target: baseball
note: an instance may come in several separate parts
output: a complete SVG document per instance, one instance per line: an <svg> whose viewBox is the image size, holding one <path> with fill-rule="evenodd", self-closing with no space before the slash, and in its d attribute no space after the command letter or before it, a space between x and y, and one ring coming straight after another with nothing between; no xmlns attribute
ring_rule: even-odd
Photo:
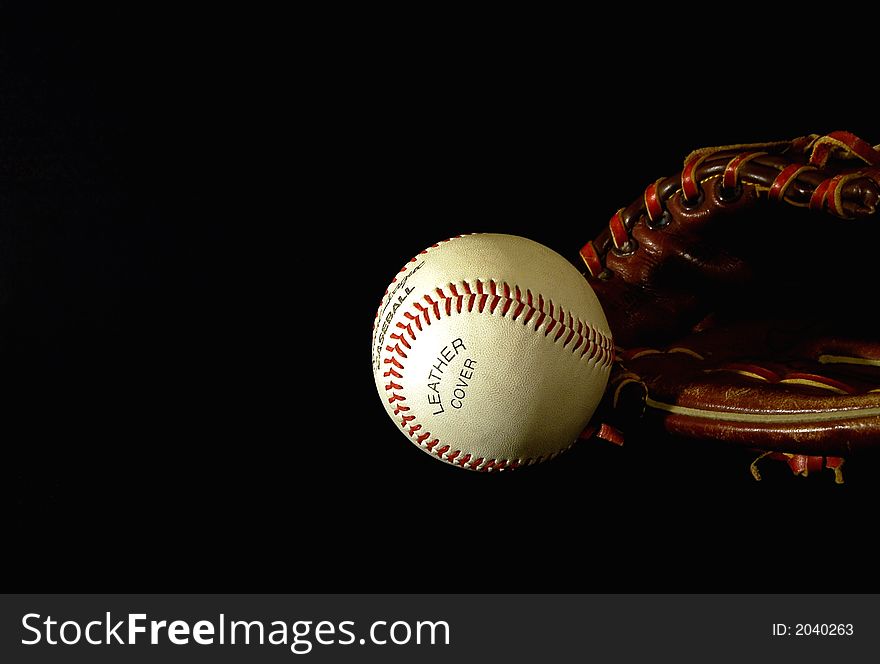
<svg viewBox="0 0 880 664"><path fill-rule="evenodd" d="M590 419L605 390L613 358L613 343L604 312L586 280L566 259L545 246L522 237L500 234L475 234L453 238L429 247L406 264L392 281L381 301L375 320L372 343L372 362L375 382L384 407L403 434L423 451L460 468L481 471L516 469L552 458L572 445Z"/></svg>

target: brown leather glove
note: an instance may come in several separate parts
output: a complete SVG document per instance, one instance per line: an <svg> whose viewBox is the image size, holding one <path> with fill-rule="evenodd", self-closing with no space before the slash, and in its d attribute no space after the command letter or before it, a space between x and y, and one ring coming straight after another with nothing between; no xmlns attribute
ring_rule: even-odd
<svg viewBox="0 0 880 664"><path fill-rule="evenodd" d="M625 433L638 420L640 430L653 427L682 438L735 444L757 449L756 461L768 457L785 460L798 475L826 466L841 482L843 460L880 446L880 215L874 214L880 201L880 150L844 131L821 136L812 135L785 142L700 149L687 157L682 172L649 185L642 198L617 212L601 235L581 249L588 279L602 303L617 345L617 364L606 395L606 419ZM761 479L755 462L751 473Z"/></svg>

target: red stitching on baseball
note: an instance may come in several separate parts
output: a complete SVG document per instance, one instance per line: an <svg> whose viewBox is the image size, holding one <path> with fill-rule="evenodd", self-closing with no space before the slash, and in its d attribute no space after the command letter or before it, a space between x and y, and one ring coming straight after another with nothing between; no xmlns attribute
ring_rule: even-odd
<svg viewBox="0 0 880 664"><path fill-rule="evenodd" d="M414 263L418 260L417 256L428 254L428 248L419 252L416 256L412 258L399 270L397 275L390 282L392 285L398 281L398 276L407 271L407 267L410 263ZM374 319L374 330L378 324L381 307L381 304L389 293L390 289L386 289L380 302L380 306ZM442 240L438 243L434 244L429 248L438 248L441 244L466 236L463 234Z"/></svg>
<svg viewBox="0 0 880 664"><path fill-rule="evenodd" d="M394 333L389 334L389 338L403 344L406 349L411 349L411 346L404 336L400 334Z"/></svg>
<svg viewBox="0 0 880 664"><path fill-rule="evenodd" d="M428 307L414 301L413 307L417 313L404 312L404 316L415 323L418 331L422 331L421 318L430 326L432 310L438 322L444 314L451 317L453 299L456 313L461 314L465 307L472 313L476 302L478 312L494 316L497 310L503 318L513 309L511 319L516 320L528 309L522 324L527 325L537 311L539 315L533 327L536 332L546 320L545 338L558 326L552 343L557 343L565 336L562 347L567 348L576 339L570 350L578 359L595 360L597 365L607 367L613 362L614 354L612 340L582 320L575 319L570 310L567 315L562 307L550 301L545 302L542 295L538 294L536 307L532 292L527 289L524 298L520 288L504 282L488 281L488 293L482 280L475 280L475 293L468 282L461 283L462 294L456 284L449 283L446 287L450 295L440 286L434 291L444 306L429 295L422 296ZM422 424L408 424L417 418L413 415L400 415L411 408L398 403L394 411L402 428L417 444L446 462L479 471L510 470L554 457L564 450L533 458L519 459L486 459L482 457L473 459L472 455L461 450L452 450L448 444L441 445L437 438L428 441L432 433L422 430ZM400 344L409 349L413 348L400 333L389 337L399 343L386 346L385 352L396 354L382 359L383 363L393 365L382 375L399 379L400 383L389 381L384 390L392 392L388 403L405 401L406 397L391 390L403 391L402 380L404 367L394 355L407 358ZM417 339L411 325L398 322L396 327L406 330L411 340ZM492 297L487 312L486 304Z"/></svg>
<svg viewBox="0 0 880 664"><path fill-rule="evenodd" d="M403 358L407 358L407 356L400 348L398 343L393 346L389 346L391 345L386 346L386 351L391 352L395 352Z"/></svg>
<svg viewBox="0 0 880 664"><path fill-rule="evenodd" d="M526 306L524 302L519 302L517 307L512 316L512 320L516 320Z"/></svg>
<svg viewBox="0 0 880 664"><path fill-rule="evenodd" d="M537 331L546 317L546 315L542 310L538 319L535 324L535 331Z"/></svg>
<svg viewBox="0 0 880 664"><path fill-rule="evenodd" d="M397 359L393 357L389 358L386 358L382 361L386 364L392 364L398 368L402 370L404 369L403 365L401 365Z"/></svg>

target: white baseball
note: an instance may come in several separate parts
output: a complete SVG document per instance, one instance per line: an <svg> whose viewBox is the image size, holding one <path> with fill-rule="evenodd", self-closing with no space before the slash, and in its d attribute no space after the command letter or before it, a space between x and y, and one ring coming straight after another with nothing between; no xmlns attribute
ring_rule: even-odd
<svg viewBox="0 0 880 664"><path fill-rule="evenodd" d="M481 471L511 469L550 459L571 446L588 423L605 390L613 357L613 343L606 318L599 302L586 280L568 261L550 249L526 238L500 234L473 234L435 244L411 260L392 281L378 309L373 332L372 361L376 385L386 410L404 435L424 451L459 467Z"/></svg>

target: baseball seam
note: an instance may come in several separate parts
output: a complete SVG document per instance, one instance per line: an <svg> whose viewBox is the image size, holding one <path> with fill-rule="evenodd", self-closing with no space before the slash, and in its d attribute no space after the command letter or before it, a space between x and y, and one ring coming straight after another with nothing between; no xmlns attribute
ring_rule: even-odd
<svg viewBox="0 0 880 664"><path fill-rule="evenodd" d="M382 298L374 320L374 330L378 327L380 314L382 309L382 305L385 304L386 300L390 293L393 285L398 282L398 278L406 272L412 264L417 262L420 256L427 255L431 250L439 248L443 244L461 238L466 237L466 235L458 235L440 241L421 251L415 256L410 259L405 265L401 267L397 274L391 281L388 288L386 288Z"/></svg>
<svg viewBox="0 0 880 664"><path fill-rule="evenodd" d="M515 321L521 319L524 326L533 325L534 332L542 332L546 338L556 329L553 343L569 349L580 360L593 361L597 367L609 368L614 360L613 342L609 337L539 294L535 297L528 288L524 294L518 286L492 280L487 283L478 279L470 283L466 281L435 288L436 297L426 293L422 298L423 302L414 301L411 310L403 313L404 320L395 324L396 331L390 334L385 350L389 355L381 360L387 369L382 375L389 381L385 386L389 404L395 404L393 414L403 430L415 443L428 452L451 464L478 471L513 469L553 458L570 446L545 455L516 459L489 459L451 448L450 444L443 444L420 424L405 403L403 380L404 363L419 331L446 316L474 312L485 315L499 315Z"/></svg>

